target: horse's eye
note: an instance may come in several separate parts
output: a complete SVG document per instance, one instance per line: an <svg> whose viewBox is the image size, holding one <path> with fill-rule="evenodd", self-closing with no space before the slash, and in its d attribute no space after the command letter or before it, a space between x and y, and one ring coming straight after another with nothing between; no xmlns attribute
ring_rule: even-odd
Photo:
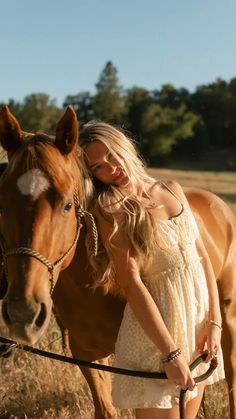
<svg viewBox="0 0 236 419"><path fill-rule="evenodd" d="M72 201L70 200L64 204L63 209L63 213L65 214L69 212L71 210L72 206Z"/></svg>

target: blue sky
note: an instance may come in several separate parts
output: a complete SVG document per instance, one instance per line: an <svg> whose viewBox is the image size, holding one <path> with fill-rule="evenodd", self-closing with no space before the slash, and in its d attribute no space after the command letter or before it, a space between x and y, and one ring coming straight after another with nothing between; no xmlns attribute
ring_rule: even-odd
<svg viewBox="0 0 236 419"><path fill-rule="evenodd" d="M215 81L219 76L227 81L236 76L236 0L160 0L39 0L0 0L0 101L8 101L10 97L20 101L28 94L43 92L49 94L60 106L67 95L86 91L95 92L95 84L106 62L111 60L117 68L120 83L125 89L134 86L144 87L151 90L160 88L163 84L171 83L178 88L183 86L192 91L198 86Z"/></svg>

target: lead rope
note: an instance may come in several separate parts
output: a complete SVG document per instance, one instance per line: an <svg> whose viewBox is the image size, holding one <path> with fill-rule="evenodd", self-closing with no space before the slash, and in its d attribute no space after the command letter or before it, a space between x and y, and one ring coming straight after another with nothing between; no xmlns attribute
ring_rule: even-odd
<svg viewBox="0 0 236 419"><path fill-rule="evenodd" d="M81 222L81 218L84 217L87 229L87 251L91 254L97 255L98 243L98 234L95 221L93 215L89 212L81 207L79 202L77 193L75 191L74 196L74 200L75 210L77 221L77 229L75 238L72 244L63 256L59 259L53 264L48 259L38 252L30 248L22 247L6 249L4 242L2 237L0 237L0 244L2 252L3 259L4 271L7 279L8 276L7 263L7 257L14 255L24 255L33 257L38 260L46 266L50 275L49 279L50 283L50 294L51 296L55 286L55 282L54 277L55 269L59 267L76 246L80 235L80 230L82 226Z"/></svg>
<svg viewBox="0 0 236 419"><path fill-rule="evenodd" d="M94 369L122 375L146 378L147 379L167 379L167 376L165 372L147 371L143 371L133 370L109 366L110 365L103 365L92 362L87 361L49 352L36 348L24 344L20 344L15 341L10 340L0 336L0 340L3 344L3 347L0 346L0 356L7 357L9 353L12 349L19 349L45 357L67 363ZM211 360L208 369L201 375L194 378L195 383L199 383L207 379L214 371L218 365L217 357L215 355ZM181 390L179 398L179 415L180 419L184 419L185 417L184 407L185 397L187 390ZM204 352L190 364L189 368L191 372L201 363L205 361L208 355L208 352Z"/></svg>
<svg viewBox="0 0 236 419"><path fill-rule="evenodd" d="M87 229L86 247L87 249L88 255L92 255L97 256L98 248L98 233L94 217L90 212L81 207L78 200L78 195L75 193L74 195L75 209L77 213L77 218L79 219L83 217L84 217L85 222Z"/></svg>
<svg viewBox="0 0 236 419"><path fill-rule="evenodd" d="M54 275L55 269L61 265L76 245L79 237L80 231L80 225L78 225L77 229L76 236L73 243L72 244L65 254L57 261L53 264L45 257L38 252L32 249L24 247L15 248L7 249L3 251L3 246L2 248L4 263L4 268L6 276L7 278L7 265L6 263L7 257L14 255L25 255L33 257L38 260L46 266L48 270L50 275L49 279L50 283L50 295L51 295L55 286Z"/></svg>

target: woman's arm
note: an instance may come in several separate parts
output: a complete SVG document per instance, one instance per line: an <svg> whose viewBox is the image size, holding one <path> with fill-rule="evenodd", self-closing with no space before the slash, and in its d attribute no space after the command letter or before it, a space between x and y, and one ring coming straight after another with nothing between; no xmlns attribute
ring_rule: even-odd
<svg viewBox="0 0 236 419"><path fill-rule="evenodd" d="M213 321L213 323L207 321L203 330L199 334L196 339L197 348L200 353L207 349L211 353L217 353L220 344L221 336L221 326L222 322L220 308L219 297L216 280L211 262L201 237L196 240L196 246L199 256L200 256L206 279L208 292L209 309L208 318L207 320ZM191 210L187 200L182 189L178 183L174 182L173 181L172 188L174 184L174 189L176 193L182 200L183 204ZM208 363L210 356L206 360Z"/></svg>
<svg viewBox="0 0 236 419"><path fill-rule="evenodd" d="M109 255L113 263L117 278L124 291L127 301L137 319L146 333L156 346L160 350L164 357L172 351L176 350L176 346L166 327L158 308L149 292L141 280L138 267L132 251L129 247L122 231L118 230L112 238L112 247L109 246ZM164 365L170 382L180 385L184 390L187 386L191 391L195 384L185 360L182 355L167 364ZM112 231L112 226L108 223L100 218L98 225L101 240L106 248L107 244Z"/></svg>
<svg viewBox="0 0 236 419"><path fill-rule="evenodd" d="M209 309L208 318L205 325L203 329L196 338L196 342L197 348L200 353L207 349L210 355L206 360L207 363L213 354L217 354L218 349L220 345L221 337L221 326L222 322L220 308L219 298L216 280L209 256L208 255L205 247L200 237L196 242L196 245L199 256L202 258L202 265L205 273L207 284L208 291Z"/></svg>

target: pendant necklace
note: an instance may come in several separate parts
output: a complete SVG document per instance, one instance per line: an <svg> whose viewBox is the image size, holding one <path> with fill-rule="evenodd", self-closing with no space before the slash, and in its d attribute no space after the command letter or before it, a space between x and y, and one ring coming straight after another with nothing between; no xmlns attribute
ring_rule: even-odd
<svg viewBox="0 0 236 419"><path fill-rule="evenodd" d="M147 194L146 199L150 200L149 201L149 202L146 206L147 209L160 209L165 207L165 205L163 204L159 204L150 198L152 197L148 195L150 194Z"/></svg>

